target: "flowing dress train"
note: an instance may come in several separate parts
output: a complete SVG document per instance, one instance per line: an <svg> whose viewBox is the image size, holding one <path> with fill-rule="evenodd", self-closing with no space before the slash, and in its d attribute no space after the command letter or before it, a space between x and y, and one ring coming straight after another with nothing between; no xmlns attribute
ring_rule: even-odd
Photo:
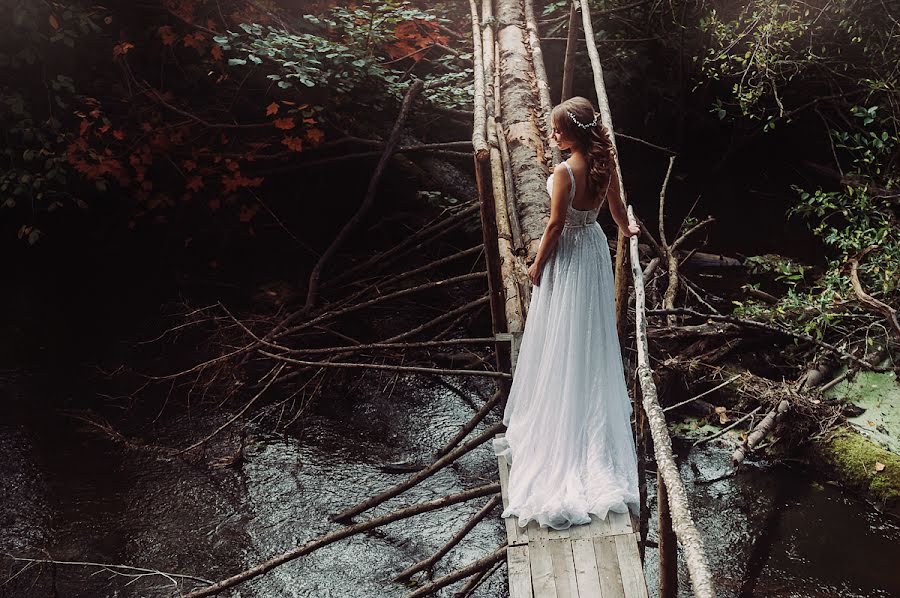
<svg viewBox="0 0 900 598"><path fill-rule="evenodd" d="M509 464L508 504L501 516L518 516L518 524L524 528L531 520L558 530L590 522L591 512L605 520L609 511L638 513L639 504L636 455L630 420L632 408L626 387L615 320L613 272L607 238L596 220L600 207L590 210L577 210L570 205L575 194L575 180L571 168L565 163L571 182L565 225L557 246L542 271L539 284L533 288L511 388L502 419L507 428L504 438L494 440L494 453L505 455ZM552 173L547 181L548 193L552 190Z"/></svg>

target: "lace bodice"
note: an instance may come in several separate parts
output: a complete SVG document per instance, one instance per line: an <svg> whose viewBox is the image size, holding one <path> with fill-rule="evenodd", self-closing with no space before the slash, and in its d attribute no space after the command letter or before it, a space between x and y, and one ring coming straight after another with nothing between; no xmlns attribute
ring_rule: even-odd
<svg viewBox="0 0 900 598"><path fill-rule="evenodd" d="M572 203L575 193L575 181L573 173L567 162L563 161L569 175L571 183L570 193L568 199L565 226L568 228L589 226L595 222L602 205L592 210L579 210L572 207ZM547 180L547 186L548 194L552 195L553 181L553 175L552 171Z"/></svg>

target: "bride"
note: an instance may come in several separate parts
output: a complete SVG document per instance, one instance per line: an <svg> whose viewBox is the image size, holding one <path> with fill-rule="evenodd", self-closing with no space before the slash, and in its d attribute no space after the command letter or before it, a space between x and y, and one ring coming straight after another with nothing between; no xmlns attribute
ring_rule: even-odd
<svg viewBox="0 0 900 598"><path fill-rule="evenodd" d="M632 409L626 388L615 319L613 272L607 239L596 218L605 203L625 237L639 234L639 228L628 223L615 165L615 152L607 131L589 100L575 96L556 106L551 113L552 138L561 150L572 150L569 159L557 165L546 183L550 197L550 216L528 275L534 285L513 379L502 421L508 427L504 438L495 439L494 453L505 455L510 466L508 489L509 502L501 517L518 516L518 526L525 527L532 520L559 530L590 522L591 512L604 520L609 511L638 513L639 505L636 456L630 421Z"/></svg>

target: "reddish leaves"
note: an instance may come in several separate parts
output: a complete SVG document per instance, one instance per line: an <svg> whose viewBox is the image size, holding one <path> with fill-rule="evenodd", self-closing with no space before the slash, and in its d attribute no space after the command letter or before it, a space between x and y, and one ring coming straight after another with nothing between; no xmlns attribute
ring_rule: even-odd
<svg viewBox="0 0 900 598"><path fill-rule="evenodd" d="M279 129L285 130L289 130L294 128L296 124L293 118L288 117L286 118L275 119L274 123L275 127Z"/></svg>

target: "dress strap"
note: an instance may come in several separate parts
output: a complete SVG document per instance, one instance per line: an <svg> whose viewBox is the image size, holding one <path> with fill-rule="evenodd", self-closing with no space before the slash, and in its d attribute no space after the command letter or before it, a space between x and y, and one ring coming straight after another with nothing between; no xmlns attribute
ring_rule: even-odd
<svg viewBox="0 0 900 598"><path fill-rule="evenodd" d="M566 161L562 161L568 172L571 181L569 197L569 204L573 200L575 193L575 179L571 168Z"/></svg>

